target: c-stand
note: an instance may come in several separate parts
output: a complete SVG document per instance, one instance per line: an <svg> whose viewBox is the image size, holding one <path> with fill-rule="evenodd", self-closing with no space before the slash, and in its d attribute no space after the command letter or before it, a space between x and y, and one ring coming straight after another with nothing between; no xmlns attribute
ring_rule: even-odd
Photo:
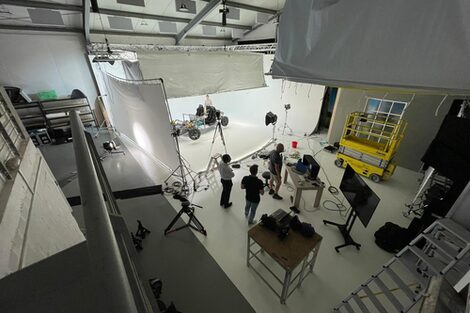
<svg viewBox="0 0 470 313"><path fill-rule="evenodd" d="M202 208L203 207L190 203L187 199L182 198L182 208L167 227L164 232L165 235L189 227L197 231L206 236L207 236L207 232L204 227L194 214L194 207ZM172 229L172 228L183 214L186 214L189 218L187 223L179 227Z"/></svg>
<svg viewBox="0 0 470 313"><path fill-rule="evenodd" d="M181 181L181 189L180 193L186 196L190 192L186 176L189 175L193 183L193 191L197 191L196 181L193 175L188 163L181 154L180 149L179 142L178 138L179 134L174 125L173 130L172 136L174 137L176 144L176 148L179 164L170 174L164 181L165 185L168 185L168 182L172 176L179 178Z"/></svg>

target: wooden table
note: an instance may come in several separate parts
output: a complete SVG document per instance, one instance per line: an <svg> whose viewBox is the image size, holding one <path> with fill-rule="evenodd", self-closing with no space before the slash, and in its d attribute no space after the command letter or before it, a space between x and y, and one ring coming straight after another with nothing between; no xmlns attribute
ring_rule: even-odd
<svg viewBox="0 0 470 313"><path fill-rule="evenodd" d="M312 273L313 269L322 240L322 236L316 234L310 238L303 237L300 233L290 230L288 235L283 241L278 238L276 233L263 227L259 223L248 231L247 254L247 266L250 267L253 257L266 268L282 286L280 294L252 265L251 267L279 298L281 303L285 304L286 299L299 287L308 274ZM278 263L285 272L284 278L279 278L262 260L258 255L264 251ZM298 273L293 277L293 273L300 264L302 264ZM256 252L251 248L256 245L260 246ZM289 292L290 286L296 281L295 287ZM310 270L306 273L307 266Z"/></svg>
<svg viewBox="0 0 470 313"><path fill-rule="evenodd" d="M317 176L317 179L312 181L304 179L302 175L297 173L289 166L285 166L284 180L284 184L288 183L287 182L288 174L290 175L294 185L295 190L294 205L297 208L299 208L301 196L303 190L315 190L317 191L314 203L315 208L319 207L321 200L322 195L325 185Z"/></svg>

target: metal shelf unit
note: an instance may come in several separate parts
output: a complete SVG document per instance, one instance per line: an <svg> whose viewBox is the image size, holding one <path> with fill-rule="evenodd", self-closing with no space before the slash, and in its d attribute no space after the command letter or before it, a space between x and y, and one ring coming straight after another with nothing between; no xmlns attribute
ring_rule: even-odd
<svg viewBox="0 0 470 313"><path fill-rule="evenodd" d="M75 99L65 99L41 101L25 104L18 104L14 106L23 123L28 131L33 131L41 129L47 129L48 134L56 141L56 139L63 138L67 139L70 134L70 120L69 115L70 111L78 111L83 124L85 127L90 126L97 126L96 118L92 109L91 108L87 98L79 98Z"/></svg>

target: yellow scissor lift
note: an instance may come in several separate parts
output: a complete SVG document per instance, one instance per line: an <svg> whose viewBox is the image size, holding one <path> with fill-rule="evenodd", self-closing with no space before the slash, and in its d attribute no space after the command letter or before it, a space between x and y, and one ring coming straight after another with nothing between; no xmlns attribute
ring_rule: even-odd
<svg viewBox="0 0 470 313"><path fill-rule="evenodd" d="M369 178L376 183L382 180L387 180L394 172L396 164L392 161L404 136L404 132L406 127L406 122L382 113L375 113L355 112L348 115L343 131L339 149L335 163L339 167L345 167L348 163L357 173Z"/></svg>

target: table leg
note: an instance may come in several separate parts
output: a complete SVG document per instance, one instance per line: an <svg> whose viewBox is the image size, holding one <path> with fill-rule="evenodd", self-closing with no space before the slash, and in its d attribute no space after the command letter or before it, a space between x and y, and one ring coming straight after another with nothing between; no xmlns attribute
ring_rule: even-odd
<svg viewBox="0 0 470 313"><path fill-rule="evenodd" d="M300 287L303 279L304 278L304 274L308 260L308 255L306 256L302 264L301 272L300 273L298 282L297 287Z"/></svg>
<svg viewBox="0 0 470 313"><path fill-rule="evenodd" d="M248 268L250 265L249 261L250 259L250 237L248 234L247 239L247 257L246 264Z"/></svg>
<svg viewBox="0 0 470 313"><path fill-rule="evenodd" d="M288 270L286 270L283 286L280 299L281 304L285 304L288 294L290 284L291 276L292 273Z"/></svg>
<svg viewBox="0 0 470 313"><path fill-rule="evenodd" d="M300 188L296 188L294 202L294 206L297 208L299 208L300 204L300 202L302 191Z"/></svg>
<svg viewBox="0 0 470 313"><path fill-rule="evenodd" d="M321 200L324 187L325 186L320 186L317 191L315 199L314 206L315 208L319 207Z"/></svg>
<svg viewBox="0 0 470 313"><path fill-rule="evenodd" d="M287 169L285 169L283 183L286 184L287 183L288 173Z"/></svg>
<svg viewBox="0 0 470 313"><path fill-rule="evenodd" d="M322 241L320 241L316 246L313 252L313 254L310 263L310 272L313 272L313 269L314 265L316 262L317 257L321 244Z"/></svg>

